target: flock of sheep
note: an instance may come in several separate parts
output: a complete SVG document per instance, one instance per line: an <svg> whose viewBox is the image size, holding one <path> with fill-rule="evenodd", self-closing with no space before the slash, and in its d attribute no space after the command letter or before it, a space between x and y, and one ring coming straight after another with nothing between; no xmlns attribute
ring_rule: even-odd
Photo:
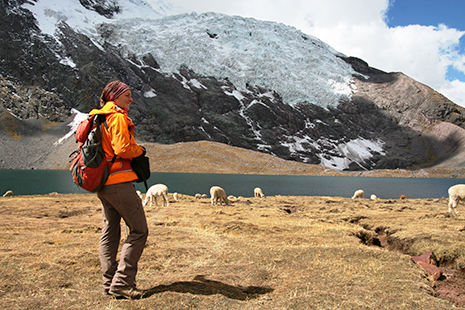
<svg viewBox="0 0 465 310"><path fill-rule="evenodd" d="M154 200L157 206L157 198L163 198L163 205L169 206L168 191L168 187L163 184L155 184L149 188L144 199L141 192L137 191L138 195L143 201L143 205L146 206L149 202L151 207ZM448 190L449 197L448 210L451 214L453 209L458 216L457 206L459 201L465 201L465 184L458 184L450 187ZM218 186L212 186L210 189L211 205L216 204L219 202L221 206L223 202L227 205L229 205L231 200L236 197L230 196L226 196L224 189ZM266 198L259 186L254 189L254 197L259 198ZM363 198L364 194L363 190L359 189L354 192L352 199ZM8 189L2 197L12 197L14 192ZM201 195L196 193L195 197L196 199L203 198L207 198L206 194ZM178 193L174 193L173 198L176 202L178 199ZM377 199L377 195L371 195L370 199L375 200ZM405 199L406 195L400 195L400 199Z"/></svg>
<svg viewBox="0 0 465 310"><path fill-rule="evenodd" d="M364 196L364 191L360 189L361 190L356 190L353 196L352 195L352 199L361 198L365 197ZM370 197L371 200L376 200L379 198L375 195L373 193ZM400 199L405 199L408 198L404 195L400 195Z"/></svg>
<svg viewBox="0 0 465 310"><path fill-rule="evenodd" d="M143 205L145 206L150 202L151 207L154 200L157 205L157 198L163 198L163 205L169 206L168 193L168 187L163 184L156 184L149 188L146 194L145 200L143 200ZM460 184L449 187L448 191L449 199L448 209L450 214L453 208L457 216L458 214L457 206L459 201L465 200L465 184ZM210 189L211 205L216 204L219 202L221 206L223 202L227 205L231 204L229 201L236 198L232 196L226 196L224 189L218 186L212 186ZM260 188L258 187L254 189L254 197L259 198L264 198L265 196ZM364 191L360 189L354 192L352 199L363 198L364 196ZM196 199L207 198L206 194L201 195L198 192L195 196ZM371 200L376 200L377 196L373 194L370 197ZM176 202L178 194L174 192L173 197ZM399 199L406 199L406 195L400 195ZM138 192L138 193L142 200L142 194Z"/></svg>
<svg viewBox="0 0 465 310"><path fill-rule="evenodd" d="M162 206L169 206L168 191L168 187L163 184L155 184L149 188L144 199L141 192L139 190L138 193L139 197L143 200L143 205L146 206L149 202L151 207L154 201L157 206L157 198L163 199ZM221 206L223 202L227 205L231 204L229 201L236 198L233 196L226 196L224 189L218 186L212 186L210 189L211 204L216 204L219 202ZM254 197L261 198L266 198L262 190L258 187L254 189ZM206 194L201 195L198 192L195 196L196 199L207 198ZM178 193L175 192L173 195L173 198L176 202L178 199Z"/></svg>
<svg viewBox="0 0 465 310"><path fill-rule="evenodd" d="M458 184L450 187L448 190L449 197L448 210L449 213L452 213L452 210L454 210L456 215L460 214L459 213L457 209L458 202L461 201L465 201L465 184ZM361 198L363 198L364 194L364 191L360 189L360 190L355 191L354 196L353 194L352 199ZM371 195L370 199L375 200L377 199L376 195ZM400 199L406 199L406 195L400 195Z"/></svg>

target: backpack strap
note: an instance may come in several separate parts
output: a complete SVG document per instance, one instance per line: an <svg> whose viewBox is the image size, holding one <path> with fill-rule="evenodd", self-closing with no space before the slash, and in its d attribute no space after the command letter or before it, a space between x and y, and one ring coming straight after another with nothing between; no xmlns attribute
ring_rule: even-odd
<svg viewBox="0 0 465 310"><path fill-rule="evenodd" d="M109 128L108 124L106 120L106 116L108 115L104 114L98 114L98 121L101 125L103 123L106 130L110 129Z"/></svg>
<svg viewBox="0 0 465 310"><path fill-rule="evenodd" d="M109 130L109 128L106 118L105 119L103 123L104 126L107 131Z"/></svg>
<svg viewBox="0 0 465 310"><path fill-rule="evenodd" d="M98 121L99 123L103 123L104 126L107 131L109 130L109 128L106 118L107 115L105 114L99 114L98 117ZM114 163L117 157L115 153L111 161L113 163Z"/></svg>

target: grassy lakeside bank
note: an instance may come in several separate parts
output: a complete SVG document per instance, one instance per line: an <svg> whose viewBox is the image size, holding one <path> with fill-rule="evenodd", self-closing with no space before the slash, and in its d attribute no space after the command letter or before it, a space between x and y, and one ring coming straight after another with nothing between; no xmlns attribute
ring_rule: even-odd
<svg viewBox="0 0 465 310"><path fill-rule="evenodd" d="M156 172L201 173L246 174L291 175L326 176L380 177L415 178L454 178L461 179L465 178L465 168L461 165L455 165L445 162L437 166L415 170L399 169L387 169L360 171L339 171L319 165L303 163L284 159L264 153L249 150L220 143L207 141L199 141L197 142L186 142L171 144L143 143L147 150L147 154L150 159L151 171Z"/></svg>
<svg viewBox="0 0 465 310"><path fill-rule="evenodd" d="M102 295L100 287L100 269L97 251L101 217L101 204L95 194L62 194L0 198L0 226L4 236L0 242L0 304L5 309L291 309L454 309L465 307L460 271L465 268L464 216L452 217L447 213L447 199L367 200L336 197L274 196L263 199L247 197L235 200L230 206L211 205L210 200L181 195L178 202L171 198L169 207L146 207L150 236L140 263L137 287L150 290L149 298L135 301L117 300ZM411 257L424 254L433 250L444 276L435 282Z"/></svg>

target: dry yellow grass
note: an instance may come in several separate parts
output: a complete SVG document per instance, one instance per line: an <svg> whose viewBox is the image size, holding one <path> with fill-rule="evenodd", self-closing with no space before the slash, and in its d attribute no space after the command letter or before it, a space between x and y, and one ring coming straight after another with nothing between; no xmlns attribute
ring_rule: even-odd
<svg viewBox="0 0 465 310"><path fill-rule="evenodd" d="M329 169L319 165L314 165L289 161L267 154L231 146L217 142L205 141L198 141L196 142L187 142L165 145L166 144L148 143L141 144L147 148L147 153L150 158L151 170L155 172L205 173L244 174L299 175L337 175L341 176L345 174Z"/></svg>
<svg viewBox="0 0 465 310"><path fill-rule="evenodd" d="M198 199L183 194L178 202L170 199L170 207L146 207L150 235L140 263L138 287L149 290L149 297L138 301L117 300L102 295L100 287L100 269L97 250L101 217L100 204L95 194L71 194L65 195L23 196L0 199L0 228L3 233L0 243L0 305L4 309L451 309L454 303L437 297L435 290L444 279L435 282L410 257L433 250L447 276L465 267L465 240L463 236L463 217L450 217L447 213L447 199L370 200L335 197L313 197L273 196L261 199L248 197L235 200L230 206L211 205L209 199ZM381 239L382 234L389 245L385 247L367 245ZM465 303L456 297L456 308L464 307Z"/></svg>

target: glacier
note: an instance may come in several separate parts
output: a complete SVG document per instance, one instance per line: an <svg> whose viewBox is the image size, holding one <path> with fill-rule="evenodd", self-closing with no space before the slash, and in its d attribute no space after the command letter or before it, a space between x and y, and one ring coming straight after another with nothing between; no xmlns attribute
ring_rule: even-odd
<svg viewBox="0 0 465 310"><path fill-rule="evenodd" d="M295 28L284 24L210 12L201 14L196 13L171 15L174 11L172 6L162 1L158 1L156 10L150 4L142 0L118 1L122 11L110 19L83 8L78 0L64 0L56 2L40 0L35 3L27 3L22 6L34 12L42 32L56 37L59 23L63 21L76 30L88 36L102 46L105 40L123 50L128 55L142 56L151 53L160 65L161 71L168 74L178 72L183 65L202 75L229 79L239 91L247 91L247 85L255 85L274 90L282 96L284 102L293 105L299 102L306 102L321 106L336 105L342 100L349 99L354 90L350 87L354 69L337 56L344 56L319 39L303 33ZM103 24L112 25L114 35L104 39L99 34L98 28ZM66 63L73 64L68 60L62 60Z"/></svg>
<svg viewBox="0 0 465 310"><path fill-rule="evenodd" d="M335 106L341 101L350 99L352 92L351 84L353 68L337 56L343 56L323 42L292 27L283 24L209 12L201 14L192 13L170 16L155 20L125 19L114 24L116 35L105 39L110 43L123 49L128 57L132 54L139 57L151 53L160 65L162 72L169 73L178 72L181 67L185 66L197 73L206 76L212 76L232 82L239 91L247 91L247 85L255 85L274 90L282 96L284 102L291 105L301 102L306 102L324 107ZM102 45L103 39L99 38Z"/></svg>

